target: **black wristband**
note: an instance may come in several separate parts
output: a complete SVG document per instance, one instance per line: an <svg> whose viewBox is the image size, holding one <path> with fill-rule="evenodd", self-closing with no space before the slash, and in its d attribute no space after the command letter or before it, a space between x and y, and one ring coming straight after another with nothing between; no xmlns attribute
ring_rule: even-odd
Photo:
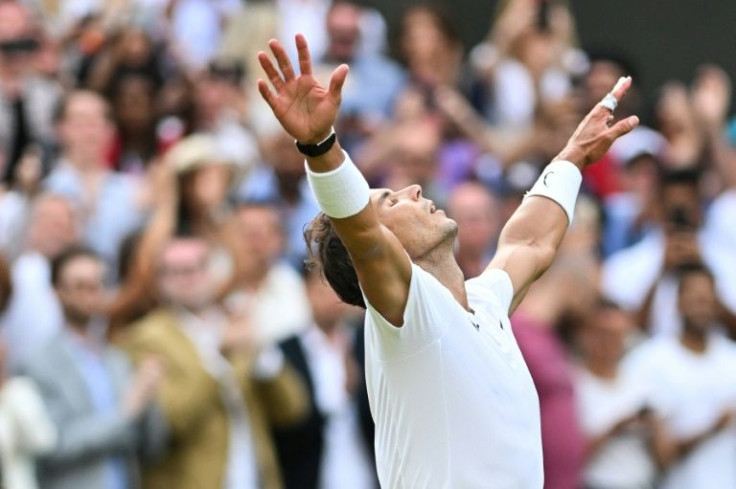
<svg viewBox="0 0 736 489"><path fill-rule="evenodd" d="M329 137L320 143L316 144L303 144L298 141L295 141L296 147L300 153L310 157L318 157L323 155L331 149L337 140L336 133L333 131Z"/></svg>

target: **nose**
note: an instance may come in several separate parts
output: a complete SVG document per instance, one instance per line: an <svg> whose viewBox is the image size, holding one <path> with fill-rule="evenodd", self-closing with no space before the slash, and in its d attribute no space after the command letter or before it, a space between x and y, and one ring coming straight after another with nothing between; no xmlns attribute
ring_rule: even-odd
<svg viewBox="0 0 736 489"><path fill-rule="evenodd" d="M421 198L422 194L422 189L420 185L416 184L407 187L403 189L400 193L407 195L413 200L417 201Z"/></svg>

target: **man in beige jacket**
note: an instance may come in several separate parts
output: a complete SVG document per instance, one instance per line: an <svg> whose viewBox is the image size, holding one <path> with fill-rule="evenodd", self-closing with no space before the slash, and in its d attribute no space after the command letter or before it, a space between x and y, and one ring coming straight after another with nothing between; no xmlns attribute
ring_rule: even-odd
<svg viewBox="0 0 736 489"><path fill-rule="evenodd" d="M162 462L152 466L144 473L144 488L149 489L243 489L254 488L279 489L282 485L269 433L270 424L282 425L297 421L307 414L306 394L303 386L275 349L267 347L254 351L252 330L243 317L237 317L212 303L213 293L207 271L209 248L202 239L191 238L173 238L162 250L157 278L157 289L165 305L133 325L128 333L123 335L123 347L136 359L152 354L163 362L166 374L158 397L171 433L169 452Z"/></svg>

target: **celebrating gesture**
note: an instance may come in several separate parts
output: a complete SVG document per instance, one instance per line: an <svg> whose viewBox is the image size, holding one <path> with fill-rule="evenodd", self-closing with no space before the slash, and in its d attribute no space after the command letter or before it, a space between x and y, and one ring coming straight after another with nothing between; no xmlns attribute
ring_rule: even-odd
<svg viewBox="0 0 736 489"><path fill-rule="evenodd" d="M269 44L278 64L280 73L274 66L271 60L265 52L259 52L258 59L276 92L272 92L264 80L258 80L258 89L285 130L297 140L303 143L317 143L328 137L336 119L341 99L341 91L348 73L348 65L342 64L332 74L327 91L322 87L312 75L312 66L307 43L303 35L297 34L296 39L301 74L297 77L283 46L277 40L271 40Z"/></svg>
<svg viewBox="0 0 736 489"><path fill-rule="evenodd" d="M348 68L343 64L333 72L327 91L314 80L306 41L300 34L296 38L301 74L297 77L282 45L273 39L269 44L278 65L278 70L263 51L258 58L275 92L259 79L259 90L286 131L297 140L297 148L306 155L308 181L323 212L314 219L306 232L308 250L341 300L366 309L366 373L369 397L376 426L376 454L380 483L385 487L450 488L485 487L494 480L494 487L542 488L543 480L539 406L535 389L507 319L534 282L550 266L572 217L582 177L580 170L602 157L616 139L635 128L639 120L634 116L614 124L613 112L632 81L624 77L581 123L559 156L549 165L501 232L496 254L482 275L466 282L453 254L458 225L424 196L418 184L401 189L369 189L364 177L340 147L333 129Z"/></svg>

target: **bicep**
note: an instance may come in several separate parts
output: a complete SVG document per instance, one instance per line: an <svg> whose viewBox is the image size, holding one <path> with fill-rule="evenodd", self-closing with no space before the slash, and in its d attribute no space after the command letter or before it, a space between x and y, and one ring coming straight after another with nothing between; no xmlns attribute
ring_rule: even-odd
<svg viewBox="0 0 736 489"><path fill-rule="evenodd" d="M408 297L411 277L411 262L403 247L395 235L379 222L374 206L370 203L359 213L346 219L332 219L333 224L350 255L363 292L370 303L379 313L393 324L401 325Z"/></svg>

